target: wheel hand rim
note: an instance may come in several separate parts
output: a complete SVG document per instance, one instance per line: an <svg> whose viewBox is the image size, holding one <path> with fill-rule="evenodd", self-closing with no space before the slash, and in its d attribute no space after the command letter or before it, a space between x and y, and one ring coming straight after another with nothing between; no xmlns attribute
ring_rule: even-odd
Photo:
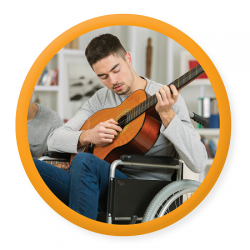
<svg viewBox="0 0 250 250"><path fill-rule="evenodd" d="M159 217L162 217L165 213L166 211L173 202L178 198L184 194L187 193L195 192L198 189L196 188L192 187L194 188L185 189L180 191L172 196L164 206L161 210L159 214ZM152 217L151 220L153 219Z"/></svg>

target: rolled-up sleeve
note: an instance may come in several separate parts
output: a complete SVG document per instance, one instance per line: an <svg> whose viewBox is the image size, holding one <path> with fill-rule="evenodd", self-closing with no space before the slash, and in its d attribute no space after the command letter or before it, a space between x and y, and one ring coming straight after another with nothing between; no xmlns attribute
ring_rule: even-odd
<svg viewBox="0 0 250 250"><path fill-rule="evenodd" d="M180 157L185 163L192 172L198 173L202 172L205 168L207 164L207 153L204 144L200 141L200 137L193 126L190 120L188 111L182 96L179 95L178 101L173 107L174 112L175 110L175 115L166 129L164 126L161 129L161 133L172 142L176 150Z"/></svg>
<svg viewBox="0 0 250 250"><path fill-rule="evenodd" d="M91 109L91 103L95 100L88 100L82 107L76 114L76 115L65 124L61 127L53 131L49 136L47 142L49 151L63 152L72 153L78 153L83 151L85 147L79 148L77 148L78 142L80 136L83 131L80 131L80 130L88 118L96 112L97 111Z"/></svg>

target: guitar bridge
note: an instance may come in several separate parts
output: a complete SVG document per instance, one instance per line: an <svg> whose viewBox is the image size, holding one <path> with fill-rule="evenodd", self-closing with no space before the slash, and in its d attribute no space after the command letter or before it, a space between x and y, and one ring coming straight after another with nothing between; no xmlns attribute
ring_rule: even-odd
<svg viewBox="0 0 250 250"><path fill-rule="evenodd" d="M94 153L94 149L95 145L93 143L89 143L91 144L88 144L88 152L92 154Z"/></svg>

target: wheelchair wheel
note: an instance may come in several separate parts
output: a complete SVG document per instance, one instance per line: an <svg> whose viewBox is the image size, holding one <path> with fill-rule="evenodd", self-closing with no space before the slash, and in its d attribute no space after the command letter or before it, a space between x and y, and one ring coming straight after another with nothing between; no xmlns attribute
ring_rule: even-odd
<svg viewBox="0 0 250 250"><path fill-rule="evenodd" d="M191 180L179 180L181 181L176 181L168 185L161 190L154 198L150 203L144 215L142 222L145 222L161 217L166 214L170 212L179 206L186 200L196 191L200 184L199 182Z"/></svg>

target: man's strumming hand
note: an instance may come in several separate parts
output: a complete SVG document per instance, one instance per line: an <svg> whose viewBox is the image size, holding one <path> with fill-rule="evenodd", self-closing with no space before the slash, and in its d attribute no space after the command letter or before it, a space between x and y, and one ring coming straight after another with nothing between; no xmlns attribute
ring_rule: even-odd
<svg viewBox="0 0 250 250"><path fill-rule="evenodd" d="M118 126L118 121L117 123L114 119L110 119L104 122L100 122L98 125L91 129L85 131L80 135L79 140L78 147L81 147L86 145L90 143L92 143L99 146L103 146L109 143L112 143L115 137L118 133L122 131L122 128Z"/></svg>

